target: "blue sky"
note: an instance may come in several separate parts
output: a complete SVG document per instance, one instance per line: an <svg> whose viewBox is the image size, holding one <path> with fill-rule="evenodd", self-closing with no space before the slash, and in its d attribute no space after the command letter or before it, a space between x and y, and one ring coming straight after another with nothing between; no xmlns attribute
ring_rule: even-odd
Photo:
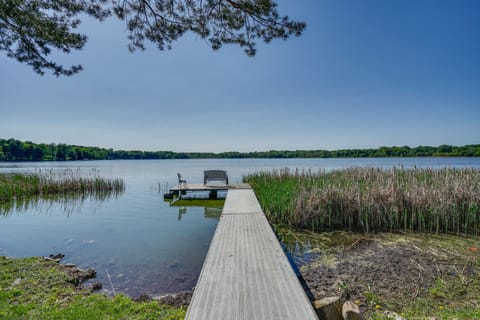
<svg viewBox="0 0 480 320"><path fill-rule="evenodd" d="M123 149L190 151L245 151L279 149L327 149L358 148L399 145L480 144L480 0L421 0L415 1L393 0L317 0L279 1L280 12L307 23L307 28L301 37L259 45L257 55L250 59L237 46L226 46L214 53L202 39L189 35L175 43L173 51L160 51L150 45L145 52L128 53L125 25L112 19L103 23L85 20L80 29L90 37L84 50L58 58L67 64L81 63L86 70L73 77L38 76L28 67L8 58L0 51L0 137L51 143L65 143Z"/></svg>

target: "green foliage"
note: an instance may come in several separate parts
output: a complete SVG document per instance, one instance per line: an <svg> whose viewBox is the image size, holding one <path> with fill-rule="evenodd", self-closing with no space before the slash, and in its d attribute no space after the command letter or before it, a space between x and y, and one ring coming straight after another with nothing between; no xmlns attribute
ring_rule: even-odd
<svg viewBox="0 0 480 320"><path fill-rule="evenodd" d="M343 170L330 172L291 172L287 169L279 171L257 173L244 178L253 188L266 214L272 222L314 230L328 230L337 229L360 230L365 232L376 231L417 231L435 233L476 234L480 233L480 169L456 169L448 168L436 170L428 169L414 169L410 170L394 168L389 170L370 168L351 168Z"/></svg>
<svg viewBox="0 0 480 320"><path fill-rule="evenodd" d="M219 49L224 44L238 44L250 57L256 53L256 41L261 40L267 43L274 39L286 39L293 35L299 36L305 28L305 22L296 22L278 13L277 4L271 0L216 0L202 1L126 0L122 1L102 0L66 0L58 1L36 0L1 0L0 5L0 51L6 51L8 57L31 66L35 72L42 74L49 69L56 75L73 75L83 68L79 65L67 68L47 59L53 49L69 54L72 49L82 49L87 40L86 35L73 32L80 23L79 17L86 14L98 19L102 20L114 13L120 19L124 21L129 33L129 50L145 49L144 41L148 40L154 43L160 50L171 49L172 43L188 32L193 32L207 41L214 50Z"/></svg>
<svg viewBox="0 0 480 320"><path fill-rule="evenodd" d="M323 150L270 151L260 152L248 152L244 153L238 152L208 153L193 152L185 153L177 153L170 151L141 151L135 150L131 151L107 149L103 148L61 144L36 144L29 141L24 142L13 139L0 139L0 161L50 161L79 160L146 159L198 159L221 158L323 158L386 157L421 157L444 156L453 156L476 157L480 156L480 145L452 146L427 147L421 146L415 148L403 147L382 147L378 149L358 149L329 151Z"/></svg>
<svg viewBox="0 0 480 320"><path fill-rule="evenodd" d="M182 307L178 309L161 305L154 301L146 302L137 302L123 295L117 295L113 299L100 294L93 294L86 291L74 288L67 276L59 271L55 262L45 260L41 258L32 258L14 259L0 256L0 319L60 319L64 320L125 319L162 319L169 320L184 319L185 311Z"/></svg>

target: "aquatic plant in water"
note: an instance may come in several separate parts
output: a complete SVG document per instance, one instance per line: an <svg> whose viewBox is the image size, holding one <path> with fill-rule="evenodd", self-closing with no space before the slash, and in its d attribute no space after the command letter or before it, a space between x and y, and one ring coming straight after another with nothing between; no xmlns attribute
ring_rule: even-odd
<svg viewBox="0 0 480 320"><path fill-rule="evenodd" d="M36 203L40 200L81 200L89 197L98 200L104 200L112 196L117 196L125 190L125 185L123 179L117 178L104 178L99 176L97 171L93 171L86 176L82 176L78 169L75 173L73 170L68 169L61 172L54 172L53 170L43 171L40 170L33 173L0 173L0 212L9 212L13 207L24 208Z"/></svg>
<svg viewBox="0 0 480 320"><path fill-rule="evenodd" d="M474 234L478 235L480 231L480 170L471 168L415 169L394 168L390 169L368 168L358 167L329 172L293 171L286 169L278 171L262 172L246 176L244 180L252 185L266 214L271 222L289 225L317 231L338 229L355 230L367 232L376 231L415 231L437 233Z"/></svg>

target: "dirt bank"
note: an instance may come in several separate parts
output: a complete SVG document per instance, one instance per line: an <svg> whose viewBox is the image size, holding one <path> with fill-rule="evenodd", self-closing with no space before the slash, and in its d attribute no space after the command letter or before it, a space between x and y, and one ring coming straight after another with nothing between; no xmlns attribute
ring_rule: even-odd
<svg viewBox="0 0 480 320"><path fill-rule="evenodd" d="M301 275L315 300L331 296L342 296L356 302L365 314L370 315L386 309L400 313L408 311L410 305L413 312L417 302L437 309L442 310L449 308L480 308L480 267L479 240L451 237L380 234L367 236L350 234L331 234L330 237L344 237L344 241L331 240L337 245L328 249L316 247L320 252L319 259L300 268Z"/></svg>

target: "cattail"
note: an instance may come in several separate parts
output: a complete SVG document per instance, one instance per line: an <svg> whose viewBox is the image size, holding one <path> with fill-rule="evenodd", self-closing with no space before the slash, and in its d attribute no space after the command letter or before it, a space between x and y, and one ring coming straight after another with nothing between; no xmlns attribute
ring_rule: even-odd
<svg viewBox="0 0 480 320"><path fill-rule="evenodd" d="M320 171L316 172L296 170L292 172L286 169L278 171L262 172L244 177L252 185L269 219L274 223L284 224L314 230L346 229L369 232L374 231L410 231L464 234L478 234L480 230L480 170L471 168L409 169L395 167L387 170L376 168L352 168L330 172Z"/></svg>

